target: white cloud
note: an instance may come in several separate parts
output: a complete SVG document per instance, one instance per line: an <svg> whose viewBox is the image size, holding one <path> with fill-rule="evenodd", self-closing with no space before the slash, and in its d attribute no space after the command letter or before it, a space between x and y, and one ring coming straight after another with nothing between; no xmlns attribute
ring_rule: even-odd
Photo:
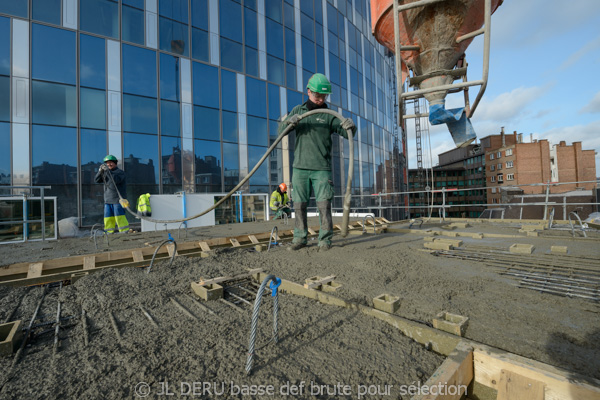
<svg viewBox="0 0 600 400"><path fill-rule="evenodd" d="M564 61L559 68L560 71L564 71L568 70L582 58L586 55L591 53L595 53L595 52L600 46L600 36L587 43Z"/></svg>
<svg viewBox="0 0 600 400"><path fill-rule="evenodd" d="M520 87L508 92L503 93L490 100L484 97L474 114L473 119L481 121L494 121L504 123L517 120L530 113L528 106L543 96L555 83L549 83L542 87Z"/></svg>
<svg viewBox="0 0 600 400"><path fill-rule="evenodd" d="M592 113L590 114L596 113L600 113L600 92L597 92L590 102L579 110L579 114Z"/></svg>

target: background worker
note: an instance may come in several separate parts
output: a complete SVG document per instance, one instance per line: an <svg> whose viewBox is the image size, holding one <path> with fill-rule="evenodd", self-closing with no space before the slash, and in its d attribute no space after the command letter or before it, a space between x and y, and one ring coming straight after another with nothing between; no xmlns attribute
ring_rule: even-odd
<svg viewBox="0 0 600 400"><path fill-rule="evenodd" d="M331 201L334 195L331 167L332 133L337 133L348 139L346 130L351 129L354 135L356 128L352 120L348 118L342 121L330 114L315 114L300 120L299 116L311 110L329 108L325 102L327 95L331 93L331 85L328 79L322 74L316 73L309 80L307 86L308 100L303 104L295 106L279 126L279 132L283 131L288 124L294 126L296 132L292 178L294 207L296 214L295 221L294 238L290 250L297 250L307 245L308 228L307 223L307 206L313 189L320 218L319 245L319 251L325 251L330 249L333 235L333 227L331 213Z"/></svg>
<svg viewBox="0 0 600 400"><path fill-rule="evenodd" d="M119 194L126 195L126 177L124 172L117 167L117 158L112 155L108 155L103 159L103 163L100 167L95 177L95 183L104 183L104 230L109 233L122 232L128 232L129 226L124 209L119 202L120 199ZM115 231L115 224L117 228Z"/></svg>
<svg viewBox="0 0 600 400"><path fill-rule="evenodd" d="M291 217L291 208L289 198L287 194L287 186L285 183L281 183L271 195L270 200L270 206L271 210L275 211L275 219L284 217L283 216L284 213L289 217Z"/></svg>

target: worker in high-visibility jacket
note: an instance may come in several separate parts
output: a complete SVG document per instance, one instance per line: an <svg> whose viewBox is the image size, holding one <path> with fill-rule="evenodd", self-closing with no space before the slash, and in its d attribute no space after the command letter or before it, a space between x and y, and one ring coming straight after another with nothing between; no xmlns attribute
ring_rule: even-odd
<svg viewBox="0 0 600 400"><path fill-rule="evenodd" d="M139 196L137 206L137 211L139 215L144 216L150 217L152 215L150 201L150 196L152 196L148 193L146 193Z"/></svg>
<svg viewBox="0 0 600 400"><path fill-rule="evenodd" d="M95 183L104 183L104 230L109 233L124 232L129 232L129 224L126 217L124 208L120 203L120 197L127 195L126 190L126 177L124 172L117 167L117 158L113 155L107 155L104 159L95 177ZM115 224L117 229L115 231Z"/></svg>
<svg viewBox="0 0 600 400"><path fill-rule="evenodd" d="M285 214L289 217L291 216L291 208L289 198L287 194L287 186L285 183L281 183L277 188L271 195L270 202L270 206L271 210L275 211L275 219L280 218Z"/></svg>

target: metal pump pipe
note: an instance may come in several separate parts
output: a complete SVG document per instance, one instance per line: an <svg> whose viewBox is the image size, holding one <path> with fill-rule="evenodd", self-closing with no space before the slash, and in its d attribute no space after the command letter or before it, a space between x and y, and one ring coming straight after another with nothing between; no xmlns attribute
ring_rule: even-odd
<svg viewBox="0 0 600 400"><path fill-rule="evenodd" d="M199 214L180 219L170 220L158 220L148 217L140 215L130 209L127 201L121 195L117 189L120 200L125 200L125 204L120 203L129 213L137 218L156 223L174 223L187 221L198 218L217 208L243 186L258 169L283 138L289 134L295 127L289 124L281 133L264 154L247 176L242 179L234 188L221 199L212 206ZM342 236L346 237L348 233L348 227L351 198L351 193L354 165L354 154L353 135L351 129L347 129L347 133L349 146L349 159L348 176L343 208ZM311 115L324 113L332 115L343 121L346 119L342 115L335 111L328 109L312 110L298 116L300 120ZM108 175L114 184L113 176L109 173Z"/></svg>

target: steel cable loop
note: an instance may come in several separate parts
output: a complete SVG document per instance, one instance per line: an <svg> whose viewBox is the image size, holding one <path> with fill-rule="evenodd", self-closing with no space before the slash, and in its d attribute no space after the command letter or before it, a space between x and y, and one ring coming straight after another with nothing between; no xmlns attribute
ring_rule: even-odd
<svg viewBox="0 0 600 400"><path fill-rule="evenodd" d="M254 353L255 349L256 332L258 321L258 316L263 293L268 282L272 281L271 285L272 295L274 298L274 311L273 315L274 319L273 330L273 340L276 344L278 340L277 333L277 325L279 305L278 302L278 288L281 284L281 279L278 278L271 274L264 279L259 288L256 297L252 317L247 361L245 367L247 375L250 375L252 370Z"/></svg>
<svg viewBox="0 0 600 400"><path fill-rule="evenodd" d="M156 249L152 257L150 265L147 267L146 271L147 275L151 270L153 263L158 252L161 247L167 243L173 243L174 247L173 253L170 261L169 266L170 268L174 260L175 256L177 252L177 245L174 239L168 239L164 241L156 248Z"/></svg>
<svg viewBox="0 0 600 400"><path fill-rule="evenodd" d="M97 242L97 234L98 232L102 232L102 235L105 236L107 247L109 247L109 238L107 232L103 229L97 228L99 229L94 230L93 232L93 236L95 247L95 249L98 249Z"/></svg>
<svg viewBox="0 0 600 400"><path fill-rule="evenodd" d="M250 172L228 193L222 198L210 207L199 214L180 219L170 220L158 220L148 217L143 216L131 210L129 206L125 207L120 203L127 212L137 218L156 223L174 223L192 220L200 217L215 209L223 203L249 180L284 137L288 135L295 127L294 125L288 125L275 140ZM342 236L346 237L348 233L348 224L351 199L351 189L354 166L354 153L353 134L351 129L346 129L347 133L349 146L349 166L345 197L344 202ZM334 110L326 109L315 109L307 112L298 116L300 120L314 114L329 114L335 116L341 121L347 120L343 116ZM124 200L117 188L111 173L107 173L114 185L120 200Z"/></svg>

